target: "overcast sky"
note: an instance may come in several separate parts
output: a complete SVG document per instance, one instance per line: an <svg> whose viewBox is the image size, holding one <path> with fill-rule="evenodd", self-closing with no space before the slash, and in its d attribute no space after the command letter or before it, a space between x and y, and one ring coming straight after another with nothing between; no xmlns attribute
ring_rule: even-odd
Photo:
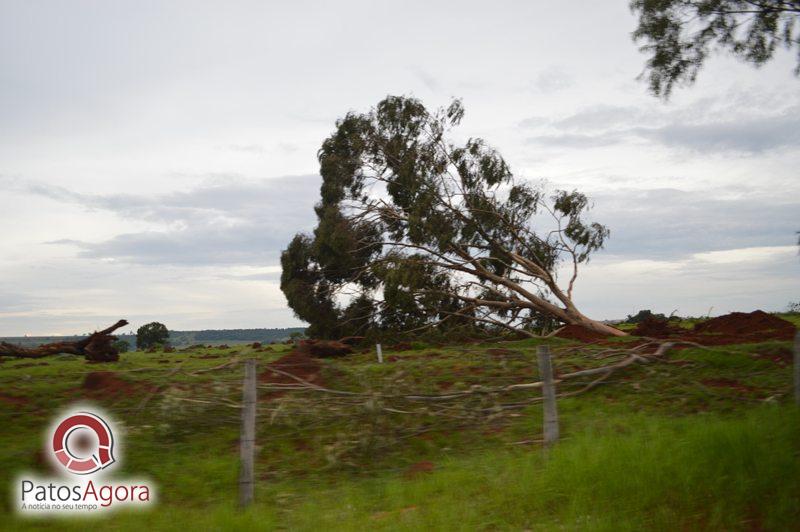
<svg viewBox="0 0 800 532"><path fill-rule="evenodd" d="M578 306L593 318L618 318L642 308L693 315L755 309L779 310L800 297L796 231L800 229L800 82L792 75L793 57L784 51L760 70L724 56L712 58L693 87L677 90L669 104L651 97L637 77L646 61L628 37L636 24L625 0L558 2L531 1L311 2L0 1L0 335L77 333L106 326L124 316L135 327L157 319L173 329L278 327L298 325L278 288L279 253L296 231L312 229L319 182L316 151L338 118L350 110L364 111L388 94L414 95L433 108L461 96L467 113L458 135L483 137L503 153L519 177L584 191L594 199L594 218L612 228L608 246L583 271L575 290Z"/></svg>

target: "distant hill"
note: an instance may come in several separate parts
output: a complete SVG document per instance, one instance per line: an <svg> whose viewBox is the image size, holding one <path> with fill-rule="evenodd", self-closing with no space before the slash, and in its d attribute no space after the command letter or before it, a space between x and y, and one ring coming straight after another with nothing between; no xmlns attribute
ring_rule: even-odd
<svg viewBox="0 0 800 532"><path fill-rule="evenodd" d="M183 347L196 344L214 345L227 344L238 344L258 342L267 343L274 341L279 342L288 339L290 334L294 332L304 332L306 328L300 327L293 328L274 328L211 330L189 331L170 331L170 344L176 347ZM84 335L77 335L73 336L39 336L17 337L0 337L0 340L25 347L33 347L43 344L56 342L75 341L86 336ZM127 341L130 345L131 349L135 348L136 340L135 335L121 334L116 336L121 340Z"/></svg>

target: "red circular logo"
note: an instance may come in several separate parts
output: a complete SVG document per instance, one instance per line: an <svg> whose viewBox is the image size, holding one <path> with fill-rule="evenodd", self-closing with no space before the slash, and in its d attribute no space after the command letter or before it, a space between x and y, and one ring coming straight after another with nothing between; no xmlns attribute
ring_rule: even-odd
<svg viewBox="0 0 800 532"><path fill-rule="evenodd" d="M115 461L113 454L113 435L107 423L100 417L95 414L84 412L79 412L68 417L61 422L54 431L52 442L53 451L57 460L71 473L83 475L90 474L107 467ZM83 441L84 446L78 445L78 439L87 440L94 440L87 443ZM73 443L72 448L70 444L71 438Z"/></svg>

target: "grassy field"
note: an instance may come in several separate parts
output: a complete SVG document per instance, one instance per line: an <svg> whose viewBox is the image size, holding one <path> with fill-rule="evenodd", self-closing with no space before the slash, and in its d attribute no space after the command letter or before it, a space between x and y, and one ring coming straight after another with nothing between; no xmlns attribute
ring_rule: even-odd
<svg viewBox="0 0 800 532"><path fill-rule="evenodd" d="M105 408L124 429L125 450L119 476L148 476L159 486L160 502L153 511L117 513L101 522L104 528L126 530L153 529L430 529L703 530L792 530L800 520L800 412L791 405L791 354L789 341L676 350L667 362L632 366L585 393L559 400L563 441L549 451L541 448L541 410L536 391L493 392L506 384L537 381L535 340L415 348L404 351L385 350L386 363L378 364L370 351L320 362L316 383L330 389L358 393L351 396L304 390L274 390L270 372L261 373L263 387L259 389L256 504L245 513L236 510L241 359L255 356L261 369L287 353L289 347L205 349L171 353L129 353L118 363L94 366L67 355L42 361L7 361L0 365L0 496L4 502L0 526L9 529L85 529L83 520L34 521L10 515L11 480L19 471L44 471L41 459L45 430L54 412L71 401L89 401ZM585 346L564 340L549 340L559 374L616 361L608 346ZM469 389L481 391L444 402L409 400L408 394L442 395ZM562 385L560 391L575 391L589 380Z"/></svg>

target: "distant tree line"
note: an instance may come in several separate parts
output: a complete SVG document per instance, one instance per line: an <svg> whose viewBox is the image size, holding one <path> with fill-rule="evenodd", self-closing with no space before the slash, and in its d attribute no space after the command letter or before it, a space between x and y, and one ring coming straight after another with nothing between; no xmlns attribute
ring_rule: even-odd
<svg viewBox="0 0 800 532"><path fill-rule="evenodd" d="M214 330L202 330L193 332L194 337L198 342L207 341L265 341L278 340L288 337L294 332L302 332L305 328L261 328L257 329L236 329Z"/></svg>

